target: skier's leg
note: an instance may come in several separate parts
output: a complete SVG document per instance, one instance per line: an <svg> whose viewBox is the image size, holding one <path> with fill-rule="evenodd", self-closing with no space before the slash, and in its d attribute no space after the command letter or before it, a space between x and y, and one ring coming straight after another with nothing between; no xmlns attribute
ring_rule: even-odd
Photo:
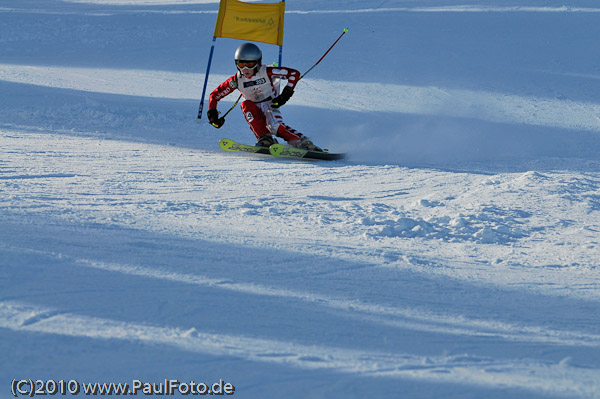
<svg viewBox="0 0 600 399"><path fill-rule="evenodd" d="M289 145L296 148L300 148L310 150L315 150L320 151L321 149L313 144L310 139L294 129L283 123L280 123L276 135L286 140Z"/></svg>
<svg viewBox="0 0 600 399"><path fill-rule="evenodd" d="M270 131L278 137L283 138L290 146L298 148L313 150L321 150L313 144L306 136L287 125L283 122L283 118L280 109L275 109L270 106L270 102L265 102L259 104L261 110L266 119L266 124Z"/></svg>
<svg viewBox="0 0 600 399"><path fill-rule="evenodd" d="M278 125L278 127L276 135L282 138L288 142L288 143L293 142L300 140L304 137L301 133L290 127L282 123Z"/></svg>
<svg viewBox="0 0 600 399"><path fill-rule="evenodd" d="M295 147L294 143L299 143L304 137L304 135L284 123L280 109L271 107L269 101L259 104L265 116L267 126L271 132L277 136L282 138L291 145Z"/></svg>
<svg viewBox="0 0 600 399"><path fill-rule="evenodd" d="M265 116L266 124L271 133L275 135L279 136L278 132L281 124L283 124L283 118L281 113L279 109L275 109L270 106L271 103L267 101L259 104L258 105L262 111Z"/></svg>
<svg viewBox="0 0 600 399"><path fill-rule="evenodd" d="M268 127L265 115L258 105L250 100L242 101L241 106L244 116L252 131L258 139L265 135L270 135L271 133Z"/></svg>

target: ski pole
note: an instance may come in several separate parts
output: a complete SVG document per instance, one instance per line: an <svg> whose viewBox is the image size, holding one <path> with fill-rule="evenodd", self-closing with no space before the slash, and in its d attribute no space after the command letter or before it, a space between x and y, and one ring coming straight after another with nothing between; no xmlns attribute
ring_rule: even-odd
<svg viewBox="0 0 600 399"><path fill-rule="evenodd" d="M318 61L303 74L301 76L298 80L302 79L305 76L315 67L320 63L331 50L338 42L342 37L344 34L348 32L348 28L344 28L343 32L337 39L329 48Z"/></svg>
<svg viewBox="0 0 600 399"><path fill-rule="evenodd" d="M222 117L223 118L229 114L236 106L239 102L242 97L242 94L240 94L236 101L233 105Z"/></svg>
<svg viewBox="0 0 600 399"><path fill-rule="evenodd" d="M233 105L223 116L219 117L219 120L220 124L212 123L210 124L218 128L224 123L224 119L235 107L239 102L242 96L242 94L240 94L238 98Z"/></svg>

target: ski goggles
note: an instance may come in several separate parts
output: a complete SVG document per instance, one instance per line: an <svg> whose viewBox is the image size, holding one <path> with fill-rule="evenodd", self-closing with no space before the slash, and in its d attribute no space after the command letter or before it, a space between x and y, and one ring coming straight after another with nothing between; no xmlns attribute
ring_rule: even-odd
<svg viewBox="0 0 600 399"><path fill-rule="evenodd" d="M240 69L247 68L252 68L256 67L257 63L257 61L248 61L238 60L237 62L236 60L236 64Z"/></svg>

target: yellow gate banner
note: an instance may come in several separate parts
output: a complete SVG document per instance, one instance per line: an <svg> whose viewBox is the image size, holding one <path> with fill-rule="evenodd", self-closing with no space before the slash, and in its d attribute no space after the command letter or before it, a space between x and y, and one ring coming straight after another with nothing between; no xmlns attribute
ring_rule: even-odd
<svg viewBox="0 0 600 399"><path fill-rule="evenodd" d="M220 4L215 28L214 37L221 37L260 42L283 46L283 34L284 22L285 2L271 3L248 3L237 0L221 0Z"/></svg>

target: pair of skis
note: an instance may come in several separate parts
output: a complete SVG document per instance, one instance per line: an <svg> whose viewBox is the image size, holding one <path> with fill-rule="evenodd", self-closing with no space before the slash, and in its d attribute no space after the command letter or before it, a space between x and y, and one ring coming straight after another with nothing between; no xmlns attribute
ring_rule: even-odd
<svg viewBox="0 0 600 399"><path fill-rule="evenodd" d="M299 158L325 160L336 160L344 158L344 153L332 153L325 151L314 151L295 148L280 144L274 144L269 147L265 147L242 144L226 138L220 140L219 144L221 149L225 151L265 154L269 154L276 157L285 158Z"/></svg>

